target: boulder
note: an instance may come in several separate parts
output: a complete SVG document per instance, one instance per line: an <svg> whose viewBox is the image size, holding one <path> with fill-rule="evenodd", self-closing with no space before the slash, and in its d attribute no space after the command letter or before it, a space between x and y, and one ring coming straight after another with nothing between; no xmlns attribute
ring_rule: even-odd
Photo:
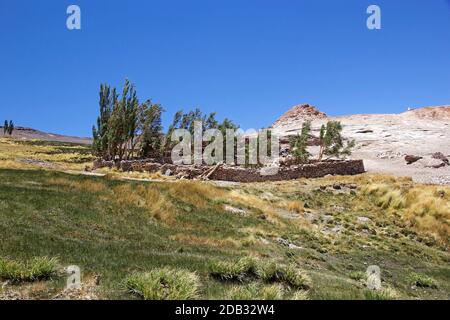
<svg viewBox="0 0 450 320"><path fill-rule="evenodd" d="M413 163L423 158L423 157L411 155L406 155L405 158L405 160L408 165Z"/></svg>
<svg viewBox="0 0 450 320"><path fill-rule="evenodd" d="M440 152L435 152L437 153L433 153L432 156L433 159L441 160L445 165L450 165L449 160L444 154Z"/></svg>

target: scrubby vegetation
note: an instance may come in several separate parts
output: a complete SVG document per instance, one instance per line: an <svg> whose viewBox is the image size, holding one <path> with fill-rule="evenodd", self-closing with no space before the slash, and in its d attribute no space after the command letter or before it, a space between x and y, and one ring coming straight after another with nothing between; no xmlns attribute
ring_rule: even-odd
<svg viewBox="0 0 450 320"><path fill-rule="evenodd" d="M0 179L0 236L2 264L1 279L13 283L0 290L19 291L26 297L28 286L34 284L32 298L52 298L65 287L65 277L47 276L56 268L54 260L50 265L33 262L35 257L58 257L57 268L74 264L80 266L84 281L99 275L101 279L95 291L99 298L128 299L134 297L163 299L192 293L179 289L178 274L196 274L195 299L219 299L248 297L266 299L447 299L450 291L450 275L448 245L448 208L450 189L444 186L416 185L410 179L370 174L277 182L237 184L191 181L146 182L142 181L124 181L113 175L103 177L83 176L58 172L58 167L67 168L69 162L54 159L69 154L81 156L85 146L37 142L23 142L7 139L1 142ZM381 266L382 291L367 291L364 280L367 265ZM32 157L39 162L42 156L57 167L38 167L24 163L19 159ZM226 209L239 208L239 214ZM29 283L30 279L49 280Z"/></svg>

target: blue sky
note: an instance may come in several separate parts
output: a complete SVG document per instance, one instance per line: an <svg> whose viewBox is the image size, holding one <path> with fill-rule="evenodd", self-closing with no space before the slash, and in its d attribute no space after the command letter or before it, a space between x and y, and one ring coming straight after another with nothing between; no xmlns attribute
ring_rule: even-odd
<svg viewBox="0 0 450 320"><path fill-rule="evenodd" d="M136 84L140 99L151 98L165 107L164 124L169 123L175 110L199 107L206 112L217 111L219 118L229 117L245 128L257 128L269 125L292 105L307 102L332 115L359 113L400 113L408 107L450 104L450 2L446 0L348 0L342 1L302 0L166 0L156 1L122 0L42 0L38 1L0 0L0 120L13 119L17 125L29 126L52 132L74 135L89 136L98 111L98 88L101 81L120 87L126 77ZM374 31L366 29L366 8L372 4L380 5L382 14L382 29ZM66 9L72 3L81 7L82 30L69 31L66 27Z"/></svg>

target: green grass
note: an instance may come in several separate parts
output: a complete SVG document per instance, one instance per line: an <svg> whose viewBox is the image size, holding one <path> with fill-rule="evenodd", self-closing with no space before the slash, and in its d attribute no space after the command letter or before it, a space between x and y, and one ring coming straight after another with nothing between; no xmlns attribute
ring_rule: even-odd
<svg viewBox="0 0 450 320"><path fill-rule="evenodd" d="M375 193L349 192L335 192L319 187L342 182L366 185L374 182L372 176L340 177L270 183L241 184L221 187L202 182L150 183L121 181L109 178L70 175L49 170L0 169L0 257L7 257L15 263L2 263L2 279L42 279L40 298L48 298L61 288L64 277L38 276L41 265L34 269L30 267L34 257L58 257L58 266L77 265L82 269L83 280L97 274L102 276L98 292L100 298L128 299L134 296L124 284L134 277L139 278L142 292L150 273L162 269L196 274L198 281L197 299L226 299L232 287L236 297L261 297L254 287L274 299L279 297L279 288L283 299L352 299L383 298L385 293L367 293L363 283L357 281L371 263L381 267L383 284L395 289L395 298L432 299L447 299L450 292L450 255L447 248L411 223L393 208L393 196L387 211L377 204ZM413 290L409 274L416 270L431 276L437 286L432 290ZM304 209L295 220L277 216L279 209L288 210L287 203L305 203ZM414 190L421 189L410 182L381 177L379 183L396 189L409 183ZM224 210L224 204L247 209L247 216L236 215ZM14 290L25 290L27 280L15 280ZM369 217L371 222L363 225L356 222L359 216ZM300 248L293 249L279 243L279 237ZM168 296L167 292L149 289L150 294ZM440 187L445 193L443 201L450 194L448 188ZM133 292L138 293L137 281ZM408 198L407 207L413 201Z"/></svg>
<svg viewBox="0 0 450 320"><path fill-rule="evenodd" d="M50 279L51 277L56 275L58 270L58 261L56 258L40 257L36 257L24 262L22 261L11 260L6 258L0 258L0 279L4 280L8 280L15 283L20 282L25 282Z"/></svg>
<svg viewBox="0 0 450 320"><path fill-rule="evenodd" d="M186 270L180 270L168 268L158 268L145 273L134 273L126 278L126 288L132 293L147 300L186 300L195 299L199 297L200 282L197 274Z"/></svg>

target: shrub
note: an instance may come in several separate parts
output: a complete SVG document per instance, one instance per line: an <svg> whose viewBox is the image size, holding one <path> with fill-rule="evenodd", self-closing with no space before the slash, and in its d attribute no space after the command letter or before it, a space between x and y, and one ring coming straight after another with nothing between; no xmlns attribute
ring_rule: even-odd
<svg viewBox="0 0 450 320"><path fill-rule="evenodd" d="M437 288L437 286L436 281L432 278L426 275L417 273L411 273L408 278L409 278L410 285L419 287L424 288Z"/></svg>
<svg viewBox="0 0 450 320"><path fill-rule="evenodd" d="M48 279L55 275L56 275L58 267L58 260L55 258L41 257L37 257L30 260L24 262L20 261L10 260L11 259L0 258L0 278L16 282L35 281L39 280Z"/></svg>
<svg viewBox="0 0 450 320"><path fill-rule="evenodd" d="M126 286L129 291L141 297L146 300L185 300L198 298L200 283L197 274L188 271L168 268L160 268L144 273L136 273L131 275L126 278Z"/></svg>

